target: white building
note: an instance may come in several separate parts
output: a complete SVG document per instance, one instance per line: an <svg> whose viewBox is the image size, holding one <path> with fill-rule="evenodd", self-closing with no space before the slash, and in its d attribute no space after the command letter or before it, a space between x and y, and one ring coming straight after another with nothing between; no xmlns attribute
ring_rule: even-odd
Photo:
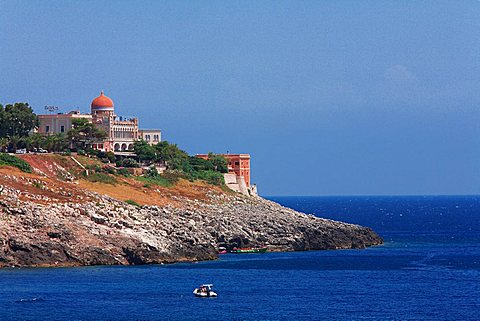
<svg viewBox="0 0 480 321"><path fill-rule="evenodd" d="M138 125L138 118L126 118L115 115L113 101L102 93L91 102L91 114L82 114L78 111L70 112L66 114L59 114L39 115L40 124L38 132L47 135L57 133L65 133L72 128L72 119L85 118L107 133L107 137L104 141L93 144L92 148L104 151L112 151L120 153L131 152L133 149L133 143L139 139L143 139L151 144L158 144L161 140L161 130L139 130Z"/></svg>

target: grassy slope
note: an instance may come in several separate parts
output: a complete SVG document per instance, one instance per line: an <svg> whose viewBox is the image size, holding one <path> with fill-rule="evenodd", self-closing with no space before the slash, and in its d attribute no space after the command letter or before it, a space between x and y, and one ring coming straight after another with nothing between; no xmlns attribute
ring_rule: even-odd
<svg viewBox="0 0 480 321"><path fill-rule="evenodd" d="M211 192L218 193L226 193L221 187L211 185L198 181L192 182L182 179L172 186L168 187L159 186L154 184L147 184L133 177L116 176L102 173L102 175L107 175L117 182L108 184L100 182L93 182L82 177L83 169L79 166L68 156L49 154L40 154L36 155L24 155L20 156L34 168L34 174L28 174L33 178L37 178L47 185L55 184L69 189L74 193L82 193L83 189L99 193L123 201L130 200L142 205L179 205L175 197L185 197L193 199L205 199L207 193ZM98 160L82 156L73 156L83 165L97 165L104 166ZM66 182L62 180L61 169L65 169L79 179L74 183ZM28 173L24 173L17 170L12 171L10 168L0 166L0 173L7 173L19 176L24 176ZM31 190L37 194L45 192L40 189Z"/></svg>

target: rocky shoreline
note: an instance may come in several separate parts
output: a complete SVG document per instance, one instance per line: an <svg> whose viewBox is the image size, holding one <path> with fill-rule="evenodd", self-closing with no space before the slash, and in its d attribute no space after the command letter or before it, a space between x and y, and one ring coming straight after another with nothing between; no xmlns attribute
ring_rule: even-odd
<svg viewBox="0 0 480 321"><path fill-rule="evenodd" d="M212 192L203 200L171 196L176 205L152 206L134 206L107 196L84 190L81 194L73 195L67 190L59 188L50 192L64 193L66 201L52 202L52 197L26 192L14 187L1 185L0 204L0 267L78 266L89 265L135 265L168 263L217 259L217 247L222 243L228 246L265 245L272 251L294 251L361 248L382 244L382 239L369 228L338 222L300 213L259 197L247 197L235 194ZM26 179L29 184L35 184L34 180Z"/></svg>

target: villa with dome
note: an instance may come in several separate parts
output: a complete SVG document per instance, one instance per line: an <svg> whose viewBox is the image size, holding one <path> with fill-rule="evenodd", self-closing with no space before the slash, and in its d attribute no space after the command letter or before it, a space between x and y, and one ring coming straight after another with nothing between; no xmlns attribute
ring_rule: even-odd
<svg viewBox="0 0 480 321"><path fill-rule="evenodd" d="M80 118L86 119L107 133L107 138L102 142L95 143L92 147L95 149L107 152L112 151L116 154L130 154L133 150L133 143L141 138L150 144L158 144L161 140L161 130L141 130L138 126L138 118L126 118L116 115L114 111L114 104L111 98L107 97L102 91L98 97L94 98L90 106L91 110L91 114L82 114L79 110L66 113L38 115L40 123L38 130L39 133L46 135L68 132L72 127L72 120Z"/></svg>

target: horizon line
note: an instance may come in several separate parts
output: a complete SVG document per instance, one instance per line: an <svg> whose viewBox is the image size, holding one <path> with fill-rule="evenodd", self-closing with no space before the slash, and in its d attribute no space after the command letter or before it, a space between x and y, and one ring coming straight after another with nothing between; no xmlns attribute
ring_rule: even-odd
<svg viewBox="0 0 480 321"><path fill-rule="evenodd" d="M349 195L259 195L264 198L273 197L455 197L476 196L480 196L480 194L353 194Z"/></svg>

